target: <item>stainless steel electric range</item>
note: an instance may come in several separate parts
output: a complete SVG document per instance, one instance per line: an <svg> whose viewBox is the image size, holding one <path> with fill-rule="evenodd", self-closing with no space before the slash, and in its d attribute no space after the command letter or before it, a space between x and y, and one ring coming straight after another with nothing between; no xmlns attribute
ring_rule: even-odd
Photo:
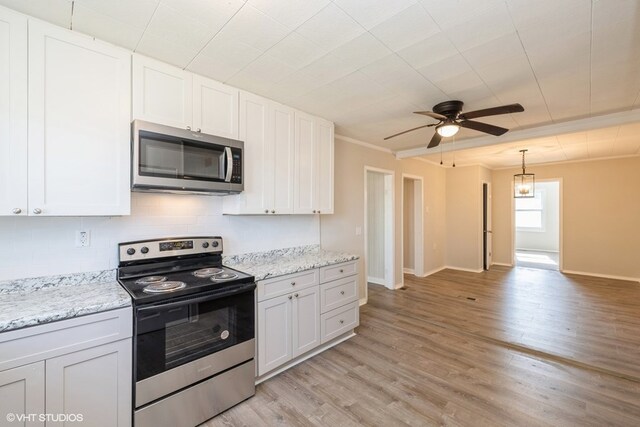
<svg viewBox="0 0 640 427"><path fill-rule="evenodd" d="M134 308L134 331L133 350L134 376L133 391L134 423L136 427L154 426L193 427L255 394L255 320L254 277L222 266L222 237L187 237L119 243L118 281L132 296Z"/></svg>

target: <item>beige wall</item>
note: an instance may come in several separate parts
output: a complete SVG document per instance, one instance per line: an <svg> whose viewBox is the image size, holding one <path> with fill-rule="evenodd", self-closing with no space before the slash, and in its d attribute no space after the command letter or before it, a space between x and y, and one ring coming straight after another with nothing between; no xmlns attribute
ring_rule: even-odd
<svg viewBox="0 0 640 427"><path fill-rule="evenodd" d="M561 178L563 263L563 270L640 279L640 194L638 190L640 183L640 157L627 158L541 166L532 166L526 170L536 174L537 179ZM513 176L520 169L493 170L493 262L510 264L512 259L512 230L513 224L511 187Z"/></svg>
<svg viewBox="0 0 640 427"><path fill-rule="evenodd" d="M394 235L395 245L394 267L395 273L394 278L396 285L402 284L401 229L401 205L402 173L420 176L424 179L424 193L425 209L430 211L424 215L424 268L426 273L444 265L445 211L445 170L441 167L417 160L397 160L391 154L347 142L336 137L335 146L335 182L334 215L321 215L321 243L324 249L352 252L360 256L359 268L360 274L360 297L364 299L366 287L364 261L364 172L365 165L395 171L394 191L395 195L394 213L395 221ZM361 227L362 234L356 235L356 227Z"/></svg>
<svg viewBox="0 0 640 427"><path fill-rule="evenodd" d="M478 271L482 270L482 182L491 183L491 170L477 165L464 167L446 168L446 265L451 267Z"/></svg>

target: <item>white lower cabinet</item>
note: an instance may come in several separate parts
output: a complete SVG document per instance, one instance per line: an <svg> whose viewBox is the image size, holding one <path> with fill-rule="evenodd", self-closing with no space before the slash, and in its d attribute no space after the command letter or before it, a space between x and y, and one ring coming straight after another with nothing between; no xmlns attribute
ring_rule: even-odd
<svg viewBox="0 0 640 427"><path fill-rule="evenodd" d="M41 361L0 372L0 427L30 426L43 426L44 422L38 419L20 421L19 419L13 421L9 418L9 414L17 416L31 414L44 414L45 410L45 369L44 362Z"/></svg>
<svg viewBox="0 0 640 427"><path fill-rule="evenodd" d="M319 301L319 290L318 285L258 303L258 375L262 375L305 353L320 344Z"/></svg>
<svg viewBox="0 0 640 427"><path fill-rule="evenodd" d="M119 427L131 426L132 416L132 340L132 308L119 309L2 333L0 339L0 427L76 425ZM7 413L19 415L31 415L26 422L10 421L6 418Z"/></svg>
<svg viewBox="0 0 640 427"><path fill-rule="evenodd" d="M322 344L327 344L326 348L332 345L331 341L340 342L334 338L345 336L359 324L359 309L357 291L358 276L355 262L348 262L258 281L257 286L257 337L258 347L257 351L258 377L262 377L278 368L296 363L303 360ZM333 281L322 281L323 277L336 277L333 271L345 276Z"/></svg>
<svg viewBox="0 0 640 427"><path fill-rule="evenodd" d="M124 426L129 424L131 419L131 401L130 396L132 385L131 380L131 339L126 339L53 358L46 361L46 414L62 414L82 416L82 422L96 427ZM64 425L66 424L53 422L46 425Z"/></svg>

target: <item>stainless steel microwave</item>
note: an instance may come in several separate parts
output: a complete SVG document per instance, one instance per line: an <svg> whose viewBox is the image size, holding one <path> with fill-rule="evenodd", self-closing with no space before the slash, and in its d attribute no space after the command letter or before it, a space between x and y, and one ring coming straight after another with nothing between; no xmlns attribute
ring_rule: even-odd
<svg viewBox="0 0 640 427"><path fill-rule="evenodd" d="M189 130L180 129L139 120L132 122L132 191L141 191L210 194L234 194L243 191L243 154L244 142Z"/></svg>

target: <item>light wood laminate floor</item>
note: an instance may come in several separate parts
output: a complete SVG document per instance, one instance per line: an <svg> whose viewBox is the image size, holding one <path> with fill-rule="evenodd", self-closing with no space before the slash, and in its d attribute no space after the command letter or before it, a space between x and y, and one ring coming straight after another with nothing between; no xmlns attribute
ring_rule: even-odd
<svg viewBox="0 0 640 427"><path fill-rule="evenodd" d="M256 395L203 425L207 427L222 426L295 425L340 426L371 425L542 426L636 426L640 425L640 382L625 378L626 372L635 370L624 366L627 357L614 357L615 366L602 369L525 348L525 344L580 356L590 348L576 345L580 337L587 337L595 350L608 345L611 353L620 354L620 348L638 352L640 288L630 282L616 282L578 277L556 277L557 272L540 270L502 268L480 274L443 271L424 279L406 278L407 290L391 291L379 286L369 286L369 303L361 308L361 326L356 330L357 336L259 385ZM623 375L607 370L621 368ZM519 340L518 346L508 343Z"/></svg>

